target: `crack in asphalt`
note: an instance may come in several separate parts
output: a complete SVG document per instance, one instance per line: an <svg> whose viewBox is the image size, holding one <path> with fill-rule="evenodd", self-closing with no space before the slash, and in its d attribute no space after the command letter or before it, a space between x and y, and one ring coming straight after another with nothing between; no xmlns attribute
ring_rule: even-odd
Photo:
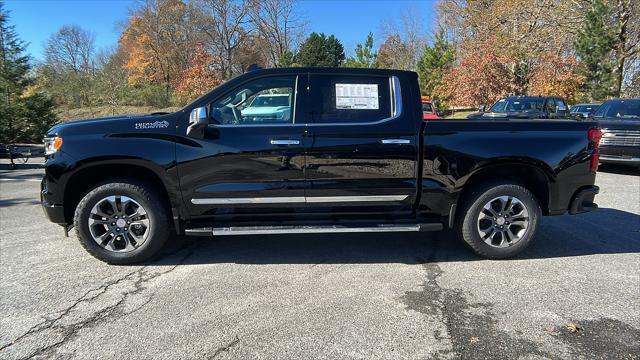
<svg viewBox="0 0 640 360"><path fill-rule="evenodd" d="M235 338L235 339L227 344L223 346L216 349L214 353L210 356L207 358L210 360L214 359L224 352L228 351L235 346L240 342L239 336L237 334Z"/></svg>
<svg viewBox="0 0 640 360"><path fill-rule="evenodd" d="M426 273L426 278L420 291L409 291L403 295L402 300L408 309L439 318L446 328L446 334L441 334L439 330L434 331L434 337L439 340L448 338L452 346L452 353L440 350L435 357L448 357L453 356L460 359L511 359L526 355L534 355L553 358L553 356L539 349L535 343L525 339L513 337L510 333L497 328L497 321L492 311L493 304L483 303L470 304L461 290L442 288L437 281L444 272L437 263L436 255L438 247L435 243L434 250L427 259L417 258L417 262L422 265Z"/></svg>
<svg viewBox="0 0 640 360"><path fill-rule="evenodd" d="M98 287L88 290L68 307L61 311L59 315L39 323L33 326L23 334L19 336L11 342L0 347L0 351L6 350L20 343L25 339L31 336L35 336L40 333L47 330L59 331L62 335L62 339L54 343L41 348L23 358L28 359L42 355L48 355L66 342L74 337L80 330L94 325L112 315L120 315L115 319L135 313L151 302L155 294L153 294L142 304L136 308L128 312L123 312L119 307L126 302L128 298L141 292L146 289L145 284L161 276L171 272L184 263L195 252L197 245L192 244L185 249L186 253L176 264L165 271L151 273L147 272L149 265L144 266L117 279L105 283ZM74 323L70 325L58 325L56 324L68 315L81 304L93 301L97 299L107 292L109 288L135 277L137 277L132 285L134 289L122 293L120 299L114 304L106 307L94 313L90 316L79 322Z"/></svg>

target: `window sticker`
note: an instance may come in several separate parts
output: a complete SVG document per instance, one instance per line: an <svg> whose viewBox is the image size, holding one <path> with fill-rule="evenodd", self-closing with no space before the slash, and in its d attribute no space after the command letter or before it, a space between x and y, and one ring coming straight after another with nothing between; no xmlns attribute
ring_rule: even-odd
<svg viewBox="0 0 640 360"><path fill-rule="evenodd" d="M336 87L336 109L350 109L357 110L355 109L377 110L379 109L378 84L341 84L339 83L335 85Z"/></svg>

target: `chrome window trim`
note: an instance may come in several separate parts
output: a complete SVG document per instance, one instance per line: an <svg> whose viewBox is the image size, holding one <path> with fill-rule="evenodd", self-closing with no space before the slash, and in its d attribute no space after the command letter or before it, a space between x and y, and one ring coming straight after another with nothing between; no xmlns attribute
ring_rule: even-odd
<svg viewBox="0 0 640 360"><path fill-rule="evenodd" d="M264 204L287 203L320 203L343 202L379 202L402 201L408 198L408 195L374 195L372 196L337 196L315 197L263 197L241 198L204 198L192 199L190 203L197 205L217 205L240 204Z"/></svg>

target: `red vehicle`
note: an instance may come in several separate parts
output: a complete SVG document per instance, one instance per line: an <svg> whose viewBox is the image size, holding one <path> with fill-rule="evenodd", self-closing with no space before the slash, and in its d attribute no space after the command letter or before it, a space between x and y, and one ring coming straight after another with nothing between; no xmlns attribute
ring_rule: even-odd
<svg viewBox="0 0 640 360"><path fill-rule="evenodd" d="M423 96L422 99L422 104L423 120L429 120L438 119L440 118L437 113L436 113L434 104L430 101L428 97Z"/></svg>

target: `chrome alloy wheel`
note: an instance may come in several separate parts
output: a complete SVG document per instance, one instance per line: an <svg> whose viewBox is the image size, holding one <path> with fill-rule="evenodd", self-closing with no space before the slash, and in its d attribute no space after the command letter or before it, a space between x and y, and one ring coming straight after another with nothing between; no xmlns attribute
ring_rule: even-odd
<svg viewBox="0 0 640 360"><path fill-rule="evenodd" d="M129 197L117 195L115 196L109 196L97 202L95 206L91 210L88 221L89 229L93 240L106 250L117 252L128 252L134 250L143 244L146 240L150 231L150 223L148 215L145 209L137 202Z"/></svg>
<svg viewBox="0 0 640 360"><path fill-rule="evenodd" d="M502 196L490 200L481 210L477 220L477 228L480 235L484 242L491 246L499 248L505 248L513 245L520 241L527 231L529 226L529 213L526 207L518 198L511 196Z"/></svg>

